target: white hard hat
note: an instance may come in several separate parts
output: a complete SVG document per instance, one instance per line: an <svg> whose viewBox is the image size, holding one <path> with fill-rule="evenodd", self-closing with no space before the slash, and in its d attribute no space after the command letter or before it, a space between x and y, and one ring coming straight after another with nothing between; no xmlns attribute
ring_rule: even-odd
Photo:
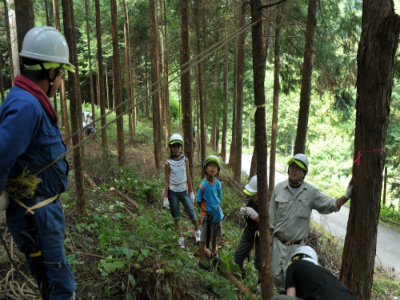
<svg viewBox="0 0 400 300"><path fill-rule="evenodd" d="M248 195L252 196L256 194L257 194L257 174L250 179L250 180L248 184L246 184L245 189L242 191Z"/></svg>
<svg viewBox="0 0 400 300"><path fill-rule="evenodd" d="M169 146L173 145L174 144L179 143L183 148L184 144L184 143L183 139L181 135L177 133L172 134L169 140Z"/></svg>
<svg viewBox="0 0 400 300"><path fill-rule="evenodd" d="M300 246L292 255L291 260L291 262L294 258L299 257L303 260L306 260L311 262L315 264L316 265L318 265L318 258L317 254L313 248L309 246Z"/></svg>
<svg viewBox="0 0 400 300"><path fill-rule="evenodd" d="M293 163L295 163L304 170L305 170L305 174L309 173L308 172L309 164L307 157L303 154L301 153L297 153L289 160L287 164L290 166Z"/></svg>
<svg viewBox="0 0 400 300"><path fill-rule="evenodd" d="M68 71L75 72L75 67L69 61L69 48L65 38L59 31L54 28L47 26L40 26L30 29L25 36L22 45L22 49L19 56L45 62L61 63Z"/></svg>

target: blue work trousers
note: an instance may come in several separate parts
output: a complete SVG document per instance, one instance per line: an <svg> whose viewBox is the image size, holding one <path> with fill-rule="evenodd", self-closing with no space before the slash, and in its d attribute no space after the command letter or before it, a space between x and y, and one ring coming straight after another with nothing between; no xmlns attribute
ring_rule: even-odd
<svg viewBox="0 0 400 300"><path fill-rule="evenodd" d="M40 208L34 209L34 214L38 235L40 248L49 290L50 294L50 300L71 300L75 299L75 285L73 275L70 267L66 259L64 247L64 236L65 221L63 212L58 199ZM12 201L7 209L7 225L19 249L25 253L28 265L33 276L36 281L36 276L32 266L31 258L26 248L26 241L18 234L22 231L27 231L27 223L25 214L26 210L14 201ZM36 197L22 201L28 208L46 199L43 197Z"/></svg>

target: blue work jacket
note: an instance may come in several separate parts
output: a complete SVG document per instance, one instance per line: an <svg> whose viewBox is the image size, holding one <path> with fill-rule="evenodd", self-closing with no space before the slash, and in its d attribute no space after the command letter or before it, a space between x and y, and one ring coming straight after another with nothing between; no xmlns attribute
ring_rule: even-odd
<svg viewBox="0 0 400 300"><path fill-rule="evenodd" d="M33 175L65 152L66 148L57 125L51 122L38 100L29 92L19 87L13 86L0 108L0 190L4 190L8 178L15 178L19 176L26 167ZM61 193L65 191L67 187L67 179L69 167L65 157L38 175L41 180L35 192L35 196L39 196L50 197Z"/></svg>

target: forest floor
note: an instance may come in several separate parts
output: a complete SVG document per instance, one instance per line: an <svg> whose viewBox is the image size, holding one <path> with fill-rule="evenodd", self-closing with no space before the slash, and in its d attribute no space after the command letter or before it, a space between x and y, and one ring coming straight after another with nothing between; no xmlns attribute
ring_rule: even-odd
<svg viewBox="0 0 400 300"><path fill-rule="evenodd" d="M187 247L184 251L178 247L178 239L170 213L162 207L162 195L164 179L163 163L168 154L165 150L159 171L154 166L153 145L135 141L134 146L126 146L126 160L123 166L118 168L116 143L110 142L107 152L100 147L101 137L96 138L85 145L85 178L87 213L86 217L77 215L76 207L75 177L72 167L69 178L68 191L62 195L61 200L64 210L66 222L65 247L68 259L75 277L78 299L212 299L261 299L261 295L250 293L244 294L215 268L210 273L198 269L198 248L192 235L193 228L191 223L184 214L181 221ZM238 212L243 203L244 195L242 191L246 180L240 183L234 182L232 172L224 165L219 178L222 184L224 200L223 206L225 217L223 228L224 236L220 242L220 256L223 260L222 269L231 273L239 271L233 260L233 255L239 240L244 223ZM40 299L28 271L24 257L16 248L6 227L5 220L5 213L0 213L0 233L12 255L15 268L11 266L3 245L0 244L0 299ZM306 242L317 250L320 258L320 264L338 277L340 267L342 249L328 234L317 228L313 227ZM400 285L382 269L375 269L372 299L378 300L398 299L400 292ZM246 268L248 275L242 283L251 291L257 282L257 274L252 262L248 262ZM199 185L202 164L195 158L195 186ZM120 193L116 196L109 196L109 188L114 188Z"/></svg>

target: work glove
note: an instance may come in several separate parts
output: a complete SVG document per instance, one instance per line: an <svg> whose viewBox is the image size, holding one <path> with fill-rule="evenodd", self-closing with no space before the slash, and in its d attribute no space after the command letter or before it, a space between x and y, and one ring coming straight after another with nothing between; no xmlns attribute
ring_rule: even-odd
<svg viewBox="0 0 400 300"><path fill-rule="evenodd" d="M347 190L345 196L348 200L349 199L352 197L353 186L353 184L352 180L351 180L348 185Z"/></svg>
<svg viewBox="0 0 400 300"><path fill-rule="evenodd" d="M167 209L170 209L169 202L168 198L164 198L163 206Z"/></svg>
<svg viewBox="0 0 400 300"><path fill-rule="evenodd" d="M240 209L240 213L243 215L247 215L254 219L257 219L258 215L258 214L253 208L249 207L241 207Z"/></svg>
<svg viewBox="0 0 400 300"><path fill-rule="evenodd" d="M195 201L195 197L194 192L190 192L190 199L192 203L193 205Z"/></svg>
<svg viewBox="0 0 400 300"><path fill-rule="evenodd" d="M8 207L9 203L9 198L8 194L6 190L3 190L1 195L0 196L0 211L3 211Z"/></svg>

